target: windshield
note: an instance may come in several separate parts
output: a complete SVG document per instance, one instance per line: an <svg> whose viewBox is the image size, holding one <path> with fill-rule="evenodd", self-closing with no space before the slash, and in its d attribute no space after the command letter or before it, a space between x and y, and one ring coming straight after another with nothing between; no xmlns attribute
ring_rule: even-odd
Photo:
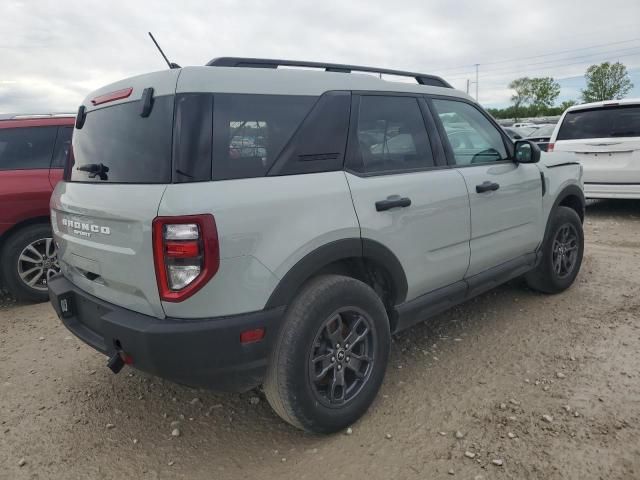
<svg viewBox="0 0 640 480"><path fill-rule="evenodd" d="M535 137L550 137L555 129L555 125L544 125L534 130L530 135L530 136Z"/></svg>
<svg viewBox="0 0 640 480"><path fill-rule="evenodd" d="M558 134L557 140L562 140L595 138L640 137L640 105L621 106L571 111L567 113Z"/></svg>
<svg viewBox="0 0 640 480"><path fill-rule="evenodd" d="M112 183L171 183L172 130L174 101L174 96L162 96L154 99L153 108L148 117L141 117L141 102L128 102L88 112L82 129L75 129L73 135L73 154L68 174L69 181Z"/></svg>

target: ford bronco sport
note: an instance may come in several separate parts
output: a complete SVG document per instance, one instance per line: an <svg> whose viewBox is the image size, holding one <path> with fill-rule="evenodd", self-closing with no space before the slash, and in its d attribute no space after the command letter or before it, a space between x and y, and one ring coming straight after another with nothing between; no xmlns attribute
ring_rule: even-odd
<svg viewBox="0 0 640 480"><path fill-rule="evenodd" d="M69 168L50 201L52 220L62 274L49 281L50 298L63 323L82 340L109 357L108 366L116 372L125 364L187 385L242 391L262 385L268 400L280 417L300 428L315 432L334 432L357 420L373 401L384 377L392 334L508 280L524 275L531 288L548 293L561 292L572 284L582 263L584 202L581 166L560 154L546 155L527 140L513 143L493 119L468 96L451 88L443 79L423 74L344 65L221 57L202 67L176 68L127 79L90 94L78 111ZM413 77L418 83L396 82L357 72Z"/></svg>

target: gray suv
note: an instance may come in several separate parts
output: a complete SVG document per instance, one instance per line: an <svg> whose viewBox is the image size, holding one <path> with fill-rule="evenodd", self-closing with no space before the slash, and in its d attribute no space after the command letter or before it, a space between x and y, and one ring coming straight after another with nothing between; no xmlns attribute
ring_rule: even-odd
<svg viewBox="0 0 640 480"><path fill-rule="evenodd" d="M130 78L89 94L77 114L71 161L50 202L61 273L49 281L50 298L64 325L82 340L109 357L108 366L116 373L126 364L186 385L241 392L262 385L269 402L283 419L309 432L334 432L354 422L369 408L384 378L392 334L521 275L534 290L559 293L572 284L582 263L584 202L581 166L562 154L545 154L527 140L513 143L489 115L469 97L432 75L346 65L220 57L201 67L177 68ZM382 75L412 77L416 84L386 80Z"/></svg>

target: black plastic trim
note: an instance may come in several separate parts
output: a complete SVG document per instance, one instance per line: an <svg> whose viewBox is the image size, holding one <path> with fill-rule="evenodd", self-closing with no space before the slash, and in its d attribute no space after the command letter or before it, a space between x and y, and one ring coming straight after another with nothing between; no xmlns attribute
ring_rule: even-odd
<svg viewBox="0 0 640 480"><path fill-rule="evenodd" d="M151 86L143 90L141 98L142 107L141 111L140 116L144 118L149 116L152 110L153 106L154 96L153 98L154 90Z"/></svg>
<svg viewBox="0 0 640 480"><path fill-rule="evenodd" d="M388 69L376 67L371 67L343 64L275 59L268 59L237 57L221 57L212 59L205 66L222 67L268 68L275 69L281 66L290 66L297 67L318 68L330 72L349 73L354 72L367 72L409 77L413 77L418 84L448 88L453 88L450 84L440 77L435 75L422 73Z"/></svg>
<svg viewBox="0 0 640 480"><path fill-rule="evenodd" d="M265 305L265 310L290 304L300 288L307 280L327 266L337 261L352 258L370 259L382 265L388 272L393 283L393 304L404 302L408 288L405 272L396 256L386 247L379 243L369 239L349 238L335 241L324 245L309 253L295 264L283 277Z"/></svg>
<svg viewBox="0 0 640 480"><path fill-rule="evenodd" d="M467 299L485 292L499 285L528 272L536 266L537 258L537 254L532 252L489 269L466 279L469 289L467 293Z"/></svg>
<svg viewBox="0 0 640 480"><path fill-rule="evenodd" d="M539 257L536 253L529 253L468 278L438 289L399 305L395 309L398 316L394 333L410 327L450 308L485 292L499 285L526 273L536 267Z"/></svg>
<svg viewBox="0 0 640 480"><path fill-rule="evenodd" d="M182 384L228 391L246 391L261 384L264 378L271 349L277 339L284 308L279 308L230 316L196 319L157 318L128 310L97 298L78 288L61 274L49 280L49 299L65 327L90 346L110 357L122 351L133 357L133 367ZM247 344L240 344L240 334L244 331L264 327L265 335L263 340ZM60 299L65 299L72 308L70 313L63 315L60 305Z"/></svg>
<svg viewBox="0 0 640 480"><path fill-rule="evenodd" d="M566 166L576 165L580 165L580 163L578 162L566 162L564 163L563 163L552 165L547 166L548 169L556 168Z"/></svg>
<svg viewBox="0 0 640 480"><path fill-rule="evenodd" d="M80 105L78 109L78 111L76 115L75 128L78 129L82 129L83 126L86 120L86 108L84 105Z"/></svg>
<svg viewBox="0 0 640 480"><path fill-rule="evenodd" d="M432 316L447 310L452 307L462 302L466 299L467 289L467 283L464 281L460 281L451 285L438 289L397 306L396 309L398 316L395 331L396 332L406 329Z"/></svg>
<svg viewBox="0 0 640 480"><path fill-rule="evenodd" d="M583 221L584 219L584 214L586 206L586 202L583 190L579 186L572 184L565 187L557 196L550 210L545 229L545 233L543 239L543 244L547 237L551 220L554 214L561 202L570 196L576 196L579 200L581 204L581 208L582 212L578 214Z"/></svg>

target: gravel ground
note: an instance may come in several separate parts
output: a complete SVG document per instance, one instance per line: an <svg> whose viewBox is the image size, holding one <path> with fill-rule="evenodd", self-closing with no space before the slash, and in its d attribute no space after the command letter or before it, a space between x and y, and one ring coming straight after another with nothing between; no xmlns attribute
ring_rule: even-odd
<svg viewBox="0 0 640 480"><path fill-rule="evenodd" d="M640 479L640 202L598 202L590 205L585 226L587 243L583 267L574 288L558 296L538 295L514 281L395 337L389 369L379 397L366 416L345 433L326 437L306 435L279 421L259 393L232 395L187 389L127 368L116 377L105 368L105 359L65 331L48 304L26 305L0 299L0 479L40 478L319 479L428 479L449 478L478 479Z"/></svg>

